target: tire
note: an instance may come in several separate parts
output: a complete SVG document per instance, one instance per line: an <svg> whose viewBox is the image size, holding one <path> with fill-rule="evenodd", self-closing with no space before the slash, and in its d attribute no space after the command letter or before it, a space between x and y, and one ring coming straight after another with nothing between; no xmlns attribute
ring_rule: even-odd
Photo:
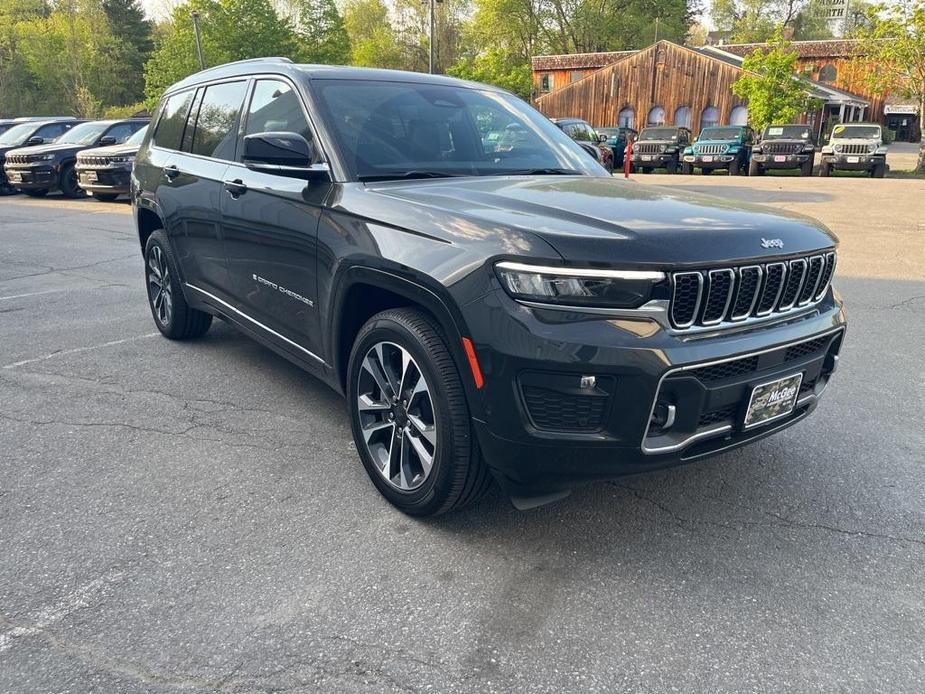
<svg viewBox="0 0 925 694"><path fill-rule="evenodd" d="M651 167L642 167L640 171L644 174L650 174L655 170Z"/></svg>
<svg viewBox="0 0 925 694"><path fill-rule="evenodd" d="M8 196L17 194L19 191L15 188L7 184L0 184L0 196Z"/></svg>
<svg viewBox="0 0 925 694"><path fill-rule="evenodd" d="M79 187L77 175L75 169L74 164L68 164L61 172L59 180L59 186L64 196L68 198L74 198L85 197L86 193Z"/></svg>
<svg viewBox="0 0 925 694"><path fill-rule="evenodd" d="M49 191L48 189L21 189L20 191L28 196L37 198L46 196Z"/></svg>
<svg viewBox="0 0 925 694"><path fill-rule="evenodd" d="M678 164L679 164L677 159L673 159L669 161L666 167L667 174L676 174L678 170Z"/></svg>
<svg viewBox="0 0 925 694"><path fill-rule="evenodd" d="M681 168L681 175L693 175L693 166L689 163L682 163Z"/></svg>
<svg viewBox="0 0 925 694"><path fill-rule="evenodd" d="M145 262L145 282L149 304L155 324L163 335L169 339L180 340L199 338L207 332L212 322L212 315L188 306L178 281L179 276L178 267L164 231L159 229L152 233L146 244L144 256Z"/></svg>
<svg viewBox="0 0 925 694"><path fill-rule="evenodd" d="M116 200L120 195L116 193L91 193L92 197L102 202L111 202Z"/></svg>
<svg viewBox="0 0 925 694"><path fill-rule="evenodd" d="M831 165L827 163L823 163L820 165L819 176L822 177L829 177L831 172Z"/></svg>
<svg viewBox="0 0 925 694"><path fill-rule="evenodd" d="M765 173L763 169L757 161L750 160L748 168L748 176L761 176Z"/></svg>
<svg viewBox="0 0 925 694"><path fill-rule="evenodd" d="M470 416L460 375L436 324L427 314L415 309L402 308L387 310L372 317L360 330L352 348L348 368L347 397L353 435L362 462L373 484L388 501L404 513L415 516L432 516L463 507L481 497L489 487L492 479L472 431ZM431 461L429 469L423 464L428 454Z"/></svg>
<svg viewBox="0 0 925 694"><path fill-rule="evenodd" d="M813 168L813 161L810 157L810 159L803 163L800 168L800 175L805 177L806 176L811 176Z"/></svg>
<svg viewBox="0 0 925 694"><path fill-rule="evenodd" d="M736 176L740 175L740 170L741 164L740 160L736 159L735 161L731 162L727 170L727 176Z"/></svg>
<svg viewBox="0 0 925 694"><path fill-rule="evenodd" d="M877 163L871 173L871 178L884 178L886 170L886 166L882 163Z"/></svg>

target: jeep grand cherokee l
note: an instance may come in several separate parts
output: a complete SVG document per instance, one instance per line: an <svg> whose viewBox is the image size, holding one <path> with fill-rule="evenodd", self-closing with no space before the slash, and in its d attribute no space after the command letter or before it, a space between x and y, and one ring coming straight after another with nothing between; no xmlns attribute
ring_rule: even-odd
<svg viewBox="0 0 925 694"><path fill-rule="evenodd" d="M101 201L114 201L122 194L130 193L130 180L131 170L138 150L147 132L146 124L122 144L111 145L82 151L78 153L75 168L80 188Z"/></svg>
<svg viewBox="0 0 925 694"><path fill-rule="evenodd" d="M4 169L6 155L12 150L28 146L50 143L82 121L70 118L54 119L42 121L26 121L15 125L11 128L0 134L0 195L8 195L17 192L7 179Z"/></svg>
<svg viewBox="0 0 925 694"><path fill-rule="evenodd" d="M90 148L124 143L131 135L148 123L146 119L128 119L124 120L106 120L85 122L72 128L51 144L40 144L11 151L7 154L4 169L11 184L24 193L34 196L43 196L51 190L60 189L65 197L74 198L85 194L79 187L75 166L77 154L81 151Z"/></svg>
<svg viewBox="0 0 925 694"><path fill-rule="evenodd" d="M808 417L835 369L846 323L840 300L831 288L837 239L812 220L667 192L613 178L552 123L521 100L499 89L440 76L368 69L294 65L284 59L263 59L217 67L195 74L167 90L133 168L133 204L152 319L168 339L201 337L217 315L345 394L358 455L377 489L399 509L418 516L440 513L474 500L494 478L520 509L552 500L578 484L695 460L762 438ZM485 151L478 126L487 122L518 134L504 151Z"/></svg>

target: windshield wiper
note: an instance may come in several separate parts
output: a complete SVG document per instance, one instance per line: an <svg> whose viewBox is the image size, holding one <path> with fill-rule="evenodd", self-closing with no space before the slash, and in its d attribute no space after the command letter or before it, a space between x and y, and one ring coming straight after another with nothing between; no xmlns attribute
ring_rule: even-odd
<svg viewBox="0 0 925 694"><path fill-rule="evenodd" d="M575 170L563 168L536 168L534 169L513 170L505 171L500 171L498 175L583 175L582 172Z"/></svg>
<svg viewBox="0 0 925 694"><path fill-rule="evenodd" d="M464 174L427 170L409 170L405 171L394 171L371 174L367 174L358 176L358 180L364 182L409 179L442 178L464 176Z"/></svg>

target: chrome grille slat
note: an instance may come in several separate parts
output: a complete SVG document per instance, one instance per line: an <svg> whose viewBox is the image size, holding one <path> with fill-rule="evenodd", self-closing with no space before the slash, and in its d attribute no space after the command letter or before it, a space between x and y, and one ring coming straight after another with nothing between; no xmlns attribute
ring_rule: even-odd
<svg viewBox="0 0 925 694"><path fill-rule="evenodd" d="M663 145L657 144L642 143L644 144L639 144L634 147L635 151L641 154L655 154L660 153Z"/></svg>
<svg viewBox="0 0 925 694"><path fill-rule="evenodd" d="M842 144L840 145L835 145L835 151L844 154L868 154L871 150L868 144Z"/></svg>
<svg viewBox="0 0 925 694"><path fill-rule="evenodd" d="M697 152L700 154L705 154L710 155L721 154L725 152L728 146L725 145L702 145L697 147Z"/></svg>
<svg viewBox="0 0 925 694"><path fill-rule="evenodd" d="M804 308L822 299L832 280L837 259L835 252L827 252L784 261L671 273L671 296L669 310L672 327L682 330L696 326L711 327L729 325L752 318L762 318Z"/></svg>
<svg viewBox="0 0 925 694"><path fill-rule="evenodd" d="M766 143L761 146L764 153L771 154L795 154L801 151L804 145L797 143Z"/></svg>

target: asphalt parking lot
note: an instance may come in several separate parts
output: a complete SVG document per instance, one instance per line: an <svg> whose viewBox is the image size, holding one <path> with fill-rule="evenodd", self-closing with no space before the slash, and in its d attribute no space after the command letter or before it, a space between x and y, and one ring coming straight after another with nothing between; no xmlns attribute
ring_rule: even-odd
<svg viewBox="0 0 925 694"><path fill-rule="evenodd" d="M157 335L145 302L141 259L127 203L0 198L0 692L513 692L925 691L925 350L925 180L651 176L637 184L684 188L810 214L831 225L843 242L836 287L845 297L851 322L839 372L814 417L776 436L709 462L580 489L560 503L521 514L496 492L464 512L425 522L393 511L376 493L356 457L343 404L337 394L220 322L198 343L173 343Z"/></svg>

